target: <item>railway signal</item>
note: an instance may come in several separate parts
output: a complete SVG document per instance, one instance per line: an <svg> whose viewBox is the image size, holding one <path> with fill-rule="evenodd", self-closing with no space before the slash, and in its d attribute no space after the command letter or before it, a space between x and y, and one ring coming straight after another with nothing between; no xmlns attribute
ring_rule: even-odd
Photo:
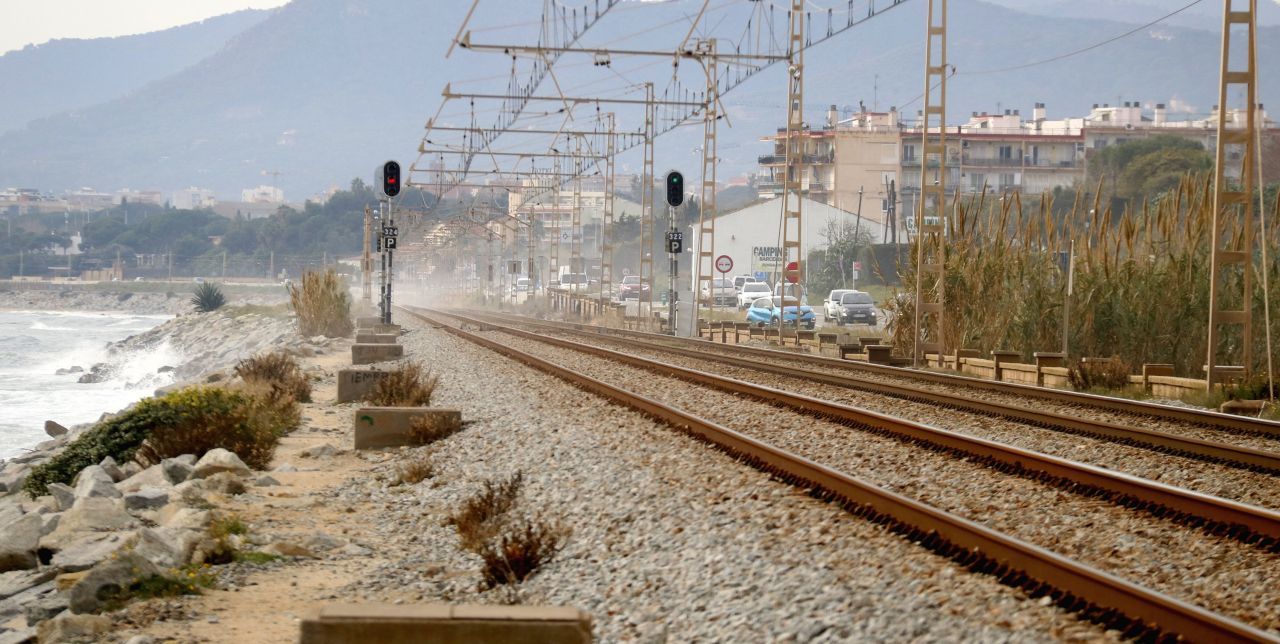
<svg viewBox="0 0 1280 644"><path fill-rule="evenodd" d="M380 189L383 196L390 198L398 196L401 186L401 171L400 164L392 159L382 164L376 171L376 182Z"/></svg>
<svg viewBox="0 0 1280 644"><path fill-rule="evenodd" d="M669 206L673 207L678 207L683 203L684 195L684 179L682 173L675 171L669 171L666 176L665 182L666 190L666 200Z"/></svg>

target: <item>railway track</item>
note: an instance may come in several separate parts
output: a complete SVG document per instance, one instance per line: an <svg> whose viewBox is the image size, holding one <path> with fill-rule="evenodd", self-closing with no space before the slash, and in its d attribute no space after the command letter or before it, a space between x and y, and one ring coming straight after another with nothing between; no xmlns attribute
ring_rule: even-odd
<svg viewBox="0 0 1280 644"><path fill-rule="evenodd" d="M1208 440L1103 420L972 398L957 394L914 386L888 383L853 375L784 364L788 360L766 361L715 351L707 351L699 346L692 354L687 346L676 347L652 338L634 338L581 330L568 326L516 317L469 313L479 319L494 320L571 336L594 338L637 350L677 354L733 367L891 397L965 412L1006 419L1034 426L1222 465L1271 474L1280 474L1280 453L1220 441ZM786 357L794 354L774 352Z"/></svg>
<svg viewBox="0 0 1280 644"><path fill-rule="evenodd" d="M777 363L795 363L842 372L855 377L859 374L975 390L1110 412L1128 416L1173 421L1229 434L1280 439L1280 422L1209 411L1022 384L987 380L966 376L868 363L771 349L722 344L699 339L682 338L666 335L571 322L553 322L514 315L485 312L486 316L563 329L570 329L617 338L634 339L699 351L754 357Z"/></svg>
<svg viewBox="0 0 1280 644"><path fill-rule="evenodd" d="M1048 593L1064 606L1109 625L1124 627L1130 635L1152 634L1156 630L1194 640L1231 641L1275 640L1271 634L1101 571L958 516L883 489L713 422L512 347L510 342L503 342L465 331L435 316L413 313L432 324L618 402L628 405L709 442L789 481L814 490L817 495L835 500L857 514L883 523L942 554L1037 595ZM800 403L821 414L879 432L911 435L942 450L975 454L979 449L992 450L979 459L1005 470L1036 468L1042 477L1070 483L1078 491L1145 508L1270 548L1275 548L1278 522L1276 514L1078 465L1071 472L1055 469L1073 465L1019 450L1001 452L987 441L970 442L961 449L955 436L912 423L762 388L738 382L725 388L725 378L720 387L777 405ZM613 352L472 320L471 324L536 342L638 365L639 358L623 359ZM709 374L684 373L685 377L709 381L717 378ZM669 366L658 367L671 376L683 370Z"/></svg>

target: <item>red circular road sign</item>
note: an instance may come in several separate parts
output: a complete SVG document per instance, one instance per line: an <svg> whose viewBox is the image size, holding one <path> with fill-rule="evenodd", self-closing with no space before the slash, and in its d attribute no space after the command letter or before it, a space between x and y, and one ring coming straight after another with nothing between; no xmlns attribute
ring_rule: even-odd
<svg viewBox="0 0 1280 644"><path fill-rule="evenodd" d="M799 262L794 261L787 264L784 270L784 276L787 281L791 283L797 283L800 275Z"/></svg>
<svg viewBox="0 0 1280 644"><path fill-rule="evenodd" d="M721 255L715 259L715 269L724 274L730 272L733 267L733 260L727 255Z"/></svg>

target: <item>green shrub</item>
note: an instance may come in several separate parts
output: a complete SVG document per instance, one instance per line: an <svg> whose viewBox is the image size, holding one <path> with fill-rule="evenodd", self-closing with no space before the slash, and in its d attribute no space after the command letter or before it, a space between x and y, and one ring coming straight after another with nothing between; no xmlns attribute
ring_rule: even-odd
<svg viewBox="0 0 1280 644"><path fill-rule="evenodd" d="M172 408L172 414L155 423L146 444L140 452L146 462L157 462L162 459L190 453L200 455L212 449L220 447L236 453L249 467L264 470L269 464L280 437L297 427L300 417L296 401L270 387L231 389L209 386L196 386L173 392L160 399Z"/></svg>
<svg viewBox="0 0 1280 644"><path fill-rule="evenodd" d="M240 361L235 368L235 374L248 383L259 382L278 387L299 402L311 402L311 385L310 381L293 358L284 352L278 351L270 353L262 354Z"/></svg>
<svg viewBox="0 0 1280 644"><path fill-rule="evenodd" d="M345 286L332 268L323 273L308 271L302 277L300 287L289 285L291 305L298 317L299 330L302 335L308 337L319 335L330 337L347 337L351 335L354 326L350 313L350 299Z"/></svg>
<svg viewBox="0 0 1280 644"><path fill-rule="evenodd" d="M34 498L47 493L47 485L56 482L69 484L83 468L100 462L108 456L121 463L136 460L143 464L157 463L162 459L190 453L199 456L218 446L234 452L251 467L262 469L268 466L280 436L297 427L301 413L292 397L273 390L248 387L238 390L207 386L195 386L146 400L84 433L48 462L33 469L23 488Z"/></svg>
<svg viewBox="0 0 1280 644"><path fill-rule="evenodd" d="M424 371L419 363L409 362L390 372L376 383L366 396L364 401L376 406L395 407L415 407L428 406L438 382L438 377Z"/></svg>
<svg viewBox="0 0 1280 644"><path fill-rule="evenodd" d="M214 311L226 304L226 299L220 288L215 284L209 282L205 282L196 286L191 302L197 312L204 313Z"/></svg>

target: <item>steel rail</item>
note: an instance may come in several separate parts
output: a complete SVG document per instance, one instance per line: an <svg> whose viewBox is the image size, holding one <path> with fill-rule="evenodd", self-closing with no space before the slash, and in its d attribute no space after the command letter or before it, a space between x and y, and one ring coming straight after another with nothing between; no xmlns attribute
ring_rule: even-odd
<svg viewBox="0 0 1280 644"><path fill-rule="evenodd" d="M1190 423L1207 428L1280 438L1280 422L1203 410L1186 408L1016 383L991 381L973 377L927 371L821 356L808 355L770 349L722 344L704 340L570 322L559 323L578 330L617 336L647 338L657 342L746 354L776 360L799 362L846 370L867 372L952 386L961 386L1062 403L1093 407L1110 411Z"/></svg>
<svg viewBox="0 0 1280 644"><path fill-rule="evenodd" d="M1218 442L1185 437L1165 432L986 401L904 385L888 384L851 375L837 375L800 367L790 367L734 356L704 351L690 353L666 344L567 328L550 323L517 316L470 312L482 318L505 320L516 324L584 337L599 338L625 346L668 353L679 353L685 357L845 388L866 391L881 395L989 416L1009 419L1036 426L1159 452L1250 470L1275 474L1280 473L1280 454Z"/></svg>
<svg viewBox="0 0 1280 644"><path fill-rule="evenodd" d="M929 445L937 449L963 454L996 469L1015 474L1025 473L1046 483L1073 492L1103 497L1114 503L1147 512L1164 519L1192 524L1210 533L1225 536L1268 550L1280 551L1280 512L1205 494L1090 465L867 410L714 374L479 320L452 311L439 311L442 315L511 335L581 352L723 391L749 397L805 414Z"/></svg>
<svg viewBox="0 0 1280 644"><path fill-rule="evenodd" d="M405 312L449 333L570 383L574 386L639 412L710 444L801 489L820 491L819 498L837 503L858 517L886 525L893 531L976 572L993 575L1003 583L1026 590L1031 596L1050 595L1057 604L1086 618L1121 630L1129 637L1171 635L1197 642L1280 642L1280 638L1233 619L1152 590L1071 559L843 473L765 443L715 423L451 325L417 311L401 307Z"/></svg>

